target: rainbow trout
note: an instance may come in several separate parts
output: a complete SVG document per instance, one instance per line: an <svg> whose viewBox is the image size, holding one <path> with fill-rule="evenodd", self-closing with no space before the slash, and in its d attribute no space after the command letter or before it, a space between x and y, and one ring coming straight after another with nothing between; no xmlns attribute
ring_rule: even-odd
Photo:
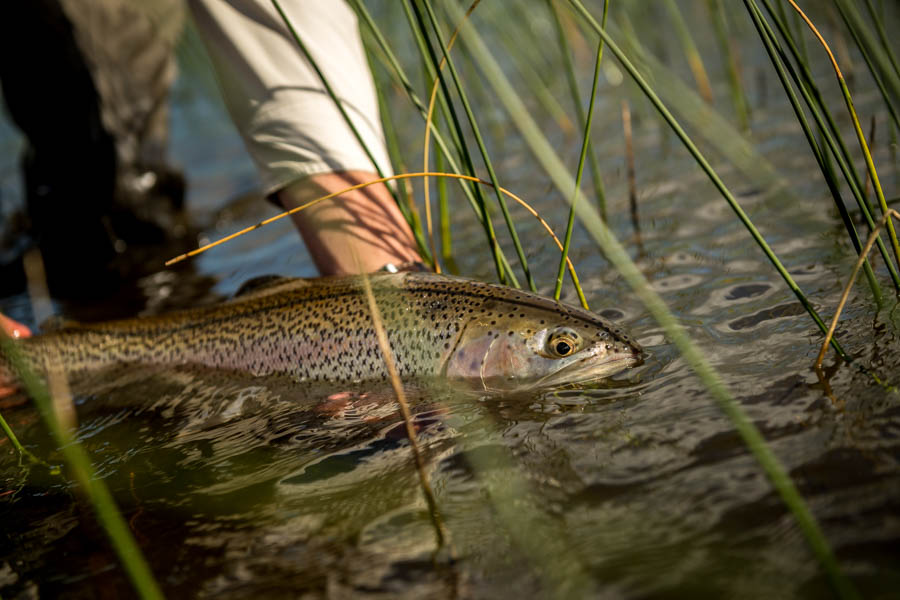
<svg viewBox="0 0 900 600"><path fill-rule="evenodd" d="M359 276L308 280L277 278L218 305L157 316L93 324L72 325L21 341L20 347L29 364L42 370L47 361L59 361L69 378L117 364L187 365L192 364L250 372L257 375L287 374L301 381L352 382L386 378L386 371ZM504 390L589 381L611 375L641 361L642 351L637 342L619 326L589 312L526 292L492 284L426 273L371 274L370 280L401 378L433 376L467 380L486 390ZM10 365L0 362L0 383L11 380Z"/></svg>

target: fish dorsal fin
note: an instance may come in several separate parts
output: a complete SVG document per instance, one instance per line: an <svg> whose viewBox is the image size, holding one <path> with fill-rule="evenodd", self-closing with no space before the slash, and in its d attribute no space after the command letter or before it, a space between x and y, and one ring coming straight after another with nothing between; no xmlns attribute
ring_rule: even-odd
<svg viewBox="0 0 900 600"><path fill-rule="evenodd" d="M302 282L302 279L290 277L274 275L263 275L251 279L242 284L238 290L234 295L234 298L243 298L261 293L284 284L292 282Z"/></svg>
<svg viewBox="0 0 900 600"><path fill-rule="evenodd" d="M80 323L74 320L58 315L52 315L40 323L39 327L41 331L45 333L64 329L80 325Z"/></svg>

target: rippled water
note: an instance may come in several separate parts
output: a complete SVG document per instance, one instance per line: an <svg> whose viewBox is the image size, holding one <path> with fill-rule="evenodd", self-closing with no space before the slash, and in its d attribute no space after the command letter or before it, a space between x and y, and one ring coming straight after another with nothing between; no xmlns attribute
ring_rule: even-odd
<svg viewBox="0 0 900 600"><path fill-rule="evenodd" d="M408 383L424 458L453 549L434 555L435 537L391 390L377 386L320 387L197 369L132 369L104 374L77 387L79 436L112 491L167 595L174 597L648 597L823 597L828 584L790 515L731 426L658 326L582 232L577 230L572 254L593 309L627 324L649 351L646 364L596 386L508 397L478 397L431 382ZM811 369L821 338L805 313L712 187L648 112L638 106L635 127L643 254L628 244L640 267L709 358L795 480L849 576L866 597L895 597L900 587L900 397L854 366L826 360L828 380L822 383ZM23 472L7 450L0 459L0 595L53 597L129 596L130 588L94 519L69 483L38 468ZM741 202L818 310L829 316L852 266L853 255L788 106L773 94L777 81L752 84L754 138L767 159L791 176L788 196L766 192L721 166ZM206 238L214 238L272 214L265 202L229 202L256 186L252 167L216 104L182 80L174 97L172 152L191 178L190 207ZM148 314L229 295L246 279L269 272L310 277L315 271L289 225L282 223L203 255L186 270L161 272L136 282L137 310ZM837 334L848 351L886 382L896 385L900 371L900 310L892 297L878 308L862 283L855 290ZM565 223L566 209L515 135L492 141L510 188L529 198L557 229ZM604 166L613 229L628 242L631 235L620 143L598 146ZM456 255L462 274L484 279L494 276L481 248L480 230L462 209L454 224ZM543 293L550 292L558 256L525 214L521 232ZM61 460L30 407L17 407L3 413L33 453ZM620 140L619 101L613 90L601 102L600 139ZM897 190L895 163L883 142L876 154L889 195ZM28 321L28 305L22 296L0 300L0 310ZM567 164L576 164L577 141L556 139ZM863 114L878 101L864 85L855 96ZM749 55L748 74L763 66L763 56ZM14 135L4 128L0 135L5 148L15 147ZM877 112L880 131L887 131L886 115ZM403 142L417 144L417 131L409 131Z"/></svg>

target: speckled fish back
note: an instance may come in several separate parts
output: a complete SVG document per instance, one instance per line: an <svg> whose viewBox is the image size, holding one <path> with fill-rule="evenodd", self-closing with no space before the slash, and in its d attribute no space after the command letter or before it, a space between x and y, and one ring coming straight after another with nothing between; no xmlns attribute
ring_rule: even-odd
<svg viewBox="0 0 900 600"><path fill-rule="evenodd" d="M66 372L72 375L118 363L134 363L170 365L193 364L247 371L256 374L290 374L301 380L326 381L357 381L383 378L387 375L360 277L338 277L313 280L289 280L218 305L152 317L70 327L26 340L22 348L36 366L53 356L49 349L54 346ZM576 319L628 341L627 335L614 325L591 314L562 306L533 294L496 285L425 273L377 274L369 277L401 377L439 375L467 323L478 320L490 322L492 314L539 310L561 321Z"/></svg>

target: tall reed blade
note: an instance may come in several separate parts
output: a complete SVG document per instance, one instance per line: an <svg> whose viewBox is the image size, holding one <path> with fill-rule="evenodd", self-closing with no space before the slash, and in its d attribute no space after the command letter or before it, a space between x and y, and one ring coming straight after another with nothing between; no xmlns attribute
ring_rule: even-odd
<svg viewBox="0 0 900 600"><path fill-rule="evenodd" d="M838 1L837 6L844 21L863 57L871 76L883 98L889 114L896 125L900 125L900 118L894 104L900 101L900 97L895 96L892 100L891 95L886 88L885 80L890 81L894 79L894 72L885 72L885 68L880 69L875 63L874 57L876 45L872 40L867 37L868 33L859 23L853 20L849 13L853 8Z"/></svg>
<svg viewBox="0 0 900 600"><path fill-rule="evenodd" d="M597 53L594 68L591 91L586 118L583 118L583 138L575 182L567 224L562 253L558 269L554 294L554 299L559 300L564 277L564 271L569 250L574 223L576 203L578 199L587 151L590 146L590 134L594 111L596 94L603 51L603 40L601 39L598 44ZM584 305L586 305L583 292L577 281L574 281L576 290ZM609 0L604 0L603 15L603 22L605 26L608 11ZM598 181L599 172L594 173L595 182ZM605 200L601 205L601 215L605 206ZM568 48L563 48L564 54L568 56ZM561 32L561 27L557 18L557 23ZM572 62L568 61L570 68ZM577 87L573 90L577 93ZM551 11L555 12L551 6Z"/></svg>
<svg viewBox="0 0 900 600"><path fill-rule="evenodd" d="M0 428L6 436L19 456L19 462L22 466L22 459L28 459L29 462L36 464L47 464L38 458L21 444L13 430L5 419L0 413ZM6 347L10 342L7 335L4 331L0 330L0 356L7 354Z"/></svg>
<svg viewBox="0 0 900 600"><path fill-rule="evenodd" d="M428 172L430 168L429 155L431 126L435 119L434 112L434 108L438 90L438 83L436 79L430 83L431 90L426 117L426 121L429 126L425 128L423 147L423 172ZM435 253L435 249L431 214L430 191L430 182L426 179L424 182L424 201L426 213L428 232L428 238L431 245L432 252ZM463 18L468 19L471 14L479 4L481 0L474 0ZM448 44L448 52L455 43L458 32L458 27L452 34ZM442 60L436 67L436 72L441 73L446 61ZM438 266L437 272L441 272Z"/></svg>
<svg viewBox="0 0 900 600"><path fill-rule="evenodd" d="M884 17L883 13L879 13L875 8L871 0L865 0L866 6L879 38L883 49L887 55L896 76L900 79L900 65L889 40L883 23Z"/></svg>
<svg viewBox="0 0 900 600"><path fill-rule="evenodd" d="M842 91L848 111L852 119L858 141L866 161L867 166L883 215L887 215L889 210L871 154L866 143L850 93L845 80L837 62L828 45L815 26L793 0L788 0L794 9L798 12L825 50L828 55ZM887 219L887 227L898 267L900 267L900 245L892 220Z"/></svg>
<svg viewBox="0 0 900 600"><path fill-rule="evenodd" d="M782 60L789 65L785 59L779 55L775 47L776 41L763 16L753 0L744 0L745 6L761 38L798 120L831 192L836 206L848 232L857 254L861 253L861 243L853 223L842 200L838 184L825 161L824 154L814 136L794 91L787 78ZM869 262L865 261L867 279L875 297L879 302L881 297L881 291Z"/></svg>
<svg viewBox="0 0 900 600"><path fill-rule="evenodd" d="M422 3L429 20L434 37L442 52L459 98L474 136L482 158L489 175L490 180L494 187L496 198L500 207L505 220L528 285L531 290L536 292L537 289L514 224L505 201L499 191L500 186L473 111L463 88L459 75L441 34L439 25L430 3L426 1ZM427 31L417 2L412 5L422 32ZM438 75L444 86L444 78L442 70Z"/></svg>
<svg viewBox="0 0 900 600"><path fill-rule="evenodd" d="M621 109L625 147L624 146L629 197L629 209L635 242L640 256L645 253L642 241L638 212L635 159L633 145L632 131L631 110L628 101L623 99L621 103Z"/></svg>
<svg viewBox="0 0 900 600"><path fill-rule="evenodd" d="M675 0L663 0L663 4L670 17L670 21L681 44L701 96L711 105L713 102L713 94L710 82L702 59L687 25Z"/></svg>
<svg viewBox="0 0 900 600"><path fill-rule="evenodd" d="M447 82L438 69L440 63L432 46L427 40L427 29L415 5L412 0L404 0L402 5L423 57L430 59L429 67L431 78L440 82L441 97L446 106L455 132L459 149L468 174L474 176L476 172L472 158L468 148L464 142L465 138L459 118L452 102ZM499 281L503 283L511 282L514 286L518 287L518 283L513 272L505 261L505 257L499 245L483 192L478 186L473 186L473 190L478 203L479 212L483 226L493 258ZM430 123L430 117L426 116L426 124Z"/></svg>
<svg viewBox="0 0 900 600"><path fill-rule="evenodd" d="M774 11L770 0L762 0L786 42L800 70L801 80L791 63L783 54L764 18L759 21L776 48L783 64L787 69L801 94L815 121L821 136L837 163L871 232L875 227L875 222L864 193L862 184L856 171L853 167L849 151L829 110L809 71L806 60L798 49L788 28L784 17ZM900 275L890 259L889 252L879 237L876 244L889 272L896 290L900 290ZM822 163L825 167L826 181L830 185L836 180L828 176L829 163L827 154L822 153ZM832 194L838 204L839 212L842 204L839 199L839 193L832 189ZM851 240L855 248L859 252L859 240L851 234Z"/></svg>
<svg viewBox="0 0 900 600"><path fill-rule="evenodd" d="M607 32L598 24L579 0L569 0L576 10L595 31L601 36L620 62L675 133L744 225L757 244L810 315L823 334L827 331L823 321L782 263L754 225L730 191L678 122L622 51L611 39ZM833 341L834 349L845 359L850 360L841 346Z"/></svg>
<svg viewBox="0 0 900 600"><path fill-rule="evenodd" d="M738 120L739 128L743 131L750 131L750 114L749 105L741 79L741 73L734 41L730 32L723 0L707 0L707 5L713 24L713 29L724 58L725 69L728 79L731 98L735 113Z"/></svg>
<svg viewBox="0 0 900 600"><path fill-rule="evenodd" d="M814 553L827 572L836 589L845 597L855 597L855 592L841 572L831 549L816 521L783 467L767 445L759 432L726 390L719 377L681 327L660 297L649 285L621 245L617 242L608 228L585 203L579 203L578 210L580 219L601 249L635 292L704 383L723 411L729 418L765 471L773 485L793 514ZM511 116L560 191L571 189L572 180L536 126L530 119L512 91L506 89L508 83L472 30L466 26L462 34L488 77ZM628 60L578 0L570 0L578 13L603 37L605 42L643 89L655 98L654 105L668 116L667 120L680 134L682 141L689 140L665 108L658 100ZM705 170L715 176L707 164Z"/></svg>
<svg viewBox="0 0 900 600"><path fill-rule="evenodd" d="M62 398L54 394L38 373L29 366L16 343L11 340L0 329L0 350L12 366L23 388L35 403L73 477L93 509L100 524L139 598L154 600L163 598L161 591L146 561L104 480L96 472L86 451L76 438L73 431L61 420L56 405L71 404L71 398ZM39 284L45 289L43 262L36 250L25 256L26 273L30 281L35 277L41 278Z"/></svg>
<svg viewBox="0 0 900 600"><path fill-rule="evenodd" d="M862 53L870 59L874 69L873 76L877 74L883 81L889 93L889 97L884 98L886 102L900 102L900 75L894 69L886 53L877 42L857 9L856 3L849 0L833 0L841 15L858 44ZM808 25L810 22L803 12L798 10L801 17ZM788 0L795 9L799 8L795 3Z"/></svg>
<svg viewBox="0 0 900 600"><path fill-rule="evenodd" d="M437 145L441 155L448 163L452 172L458 174L475 174L467 148L461 142L457 118L452 104L448 105L442 93L438 95L438 104L446 121L455 125L450 130L450 139L460 158L467 166L467 172L463 172L441 133L427 116L427 108L415 92L406 74L380 30L363 3L359 0L348 0L371 32L389 64L389 70L423 119ZM499 280L505 283L508 275L514 285L518 285L514 275L502 250L496 242L489 214L484 211L485 199L480 187L476 185L469 186L463 178L457 180L469 204L486 233ZM424 65L434 79L433 65L427 60L428 55L425 44L408 8L408 3L404 0L403 7L409 21L415 39L420 48Z"/></svg>
<svg viewBox="0 0 900 600"><path fill-rule="evenodd" d="M607 220L606 197L599 165L593 145L590 141L588 121L592 118L596 88L599 74L598 70L602 56L602 39L598 44L598 57L595 61L595 65L590 104L587 118L583 108L574 67L571 56L571 49L561 20L560 9L556 5L555 0L547 0L548 9L553 19L559 45L565 68L566 78L579 123L584 133L582 151L586 148L588 157L595 197L602 219ZM604 0L602 19L605 27L609 4L608 0ZM580 183L580 176L576 175L576 180Z"/></svg>
<svg viewBox="0 0 900 600"><path fill-rule="evenodd" d="M399 206L404 218L411 226L420 254L425 261L430 263L431 267L439 273L439 267L433 247L429 244L428 251L423 251L426 246L426 241L423 235L420 217L416 208L411 188L407 185L402 185L397 188ZM386 147L392 164L402 172L406 170L402 156L394 122L383 91L382 86L376 76L375 81L375 87L378 104L385 135ZM366 45L370 71L374 74L376 69L372 63L372 54L367 43Z"/></svg>

